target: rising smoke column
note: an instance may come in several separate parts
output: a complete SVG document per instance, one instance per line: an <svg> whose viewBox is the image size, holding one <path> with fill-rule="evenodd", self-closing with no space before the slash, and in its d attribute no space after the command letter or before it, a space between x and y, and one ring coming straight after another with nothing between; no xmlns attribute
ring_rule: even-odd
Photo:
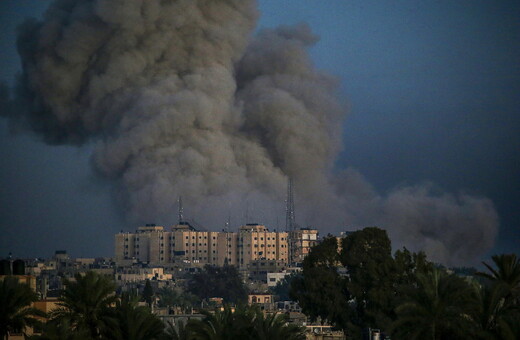
<svg viewBox="0 0 520 340"><path fill-rule="evenodd" d="M399 188L385 195L379 194L354 168L335 173L334 162L340 150L344 111L335 97L337 80L316 70L308 57L307 48L318 41L306 24L261 31L251 38L257 15L255 1L233 0L126 1L118 0L57 0L51 5L42 22L28 20L20 29L18 45L24 71L13 103L1 104L13 123L38 133L49 144L95 144L91 162L97 174L113 181L116 194L131 224L152 221L173 221L176 199L181 194L195 219L211 226L222 225L230 212L241 212L249 208L260 211L261 222L273 221L275 215L280 215L288 175L295 180L298 222L318 226L323 233L342 231L345 225L378 225L388 230L395 244L413 249L425 249L433 259L454 263L472 260L492 245L498 224L495 210L489 200L464 194L435 193L428 185Z"/></svg>

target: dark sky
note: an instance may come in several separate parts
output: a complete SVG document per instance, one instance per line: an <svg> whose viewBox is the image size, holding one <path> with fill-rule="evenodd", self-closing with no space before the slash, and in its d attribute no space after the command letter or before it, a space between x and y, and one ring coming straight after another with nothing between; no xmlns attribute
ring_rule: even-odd
<svg viewBox="0 0 520 340"><path fill-rule="evenodd" d="M516 1L450 1L317 1L295 0L289 1L261 0L259 28L306 22L321 39L311 51L315 64L340 79L340 98L350 109L344 129L344 150L337 162L338 170L349 165L359 169L381 193L403 184L430 182L449 192L463 191L488 197L495 203L501 223L497 244L491 253L520 251L520 78L520 3ZM49 256L57 249L66 249L74 256L110 256L113 252L113 234L122 229L133 230L136 226L125 225L117 213L110 195L110 187L92 175L89 165L90 144L81 148L46 146L30 135L10 134L6 119L0 119L0 257L11 251L16 257ZM27 16L40 17L49 1L37 0L31 1L1 0L0 5L0 80L11 84L20 67L15 47L16 27Z"/></svg>

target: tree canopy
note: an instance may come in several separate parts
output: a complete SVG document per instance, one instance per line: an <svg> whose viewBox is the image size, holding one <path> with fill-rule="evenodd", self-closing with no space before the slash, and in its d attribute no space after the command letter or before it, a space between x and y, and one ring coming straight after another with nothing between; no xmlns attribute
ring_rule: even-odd
<svg viewBox="0 0 520 340"><path fill-rule="evenodd" d="M13 332L18 332L23 333L26 326L33 326L39 322L37 317L46 316L44 313L32 307L32 303L37 301L37 294L30 288L28 284L20 283L17 277L7 276L0 281L0 335L1 339L7 339L8 333Z"/></svg>
<svg viewBox="0 0 520 340"><path fill-rule="evenodd" d="M342 330L351 337L360 338L367 328L378 328L398 339L455 339L472 337L478 339L520 339L519 279L520 267L516 255L503 255L493 256L494 266L484 263L490 272L479 274L487 279L484 285L471 278L464 279L428 261L424 252L414 253L405 248L396 251L392 257L391 243L385 231L375 227L370 227L352 233L342 239L327 237L318 245L312 248L308 257L304 259L302 273L290 282L290 297L299 303L304 313L314 320L326 320Z"/></svg>
<svg viewBox="0 0 520 340"><path fill-rule="evenodd" d="M239 273L235 266L225 265L221 267L206 265L200 273L194 273L189 282L187 288L188 292L197 296L201 299L206 299L214 297L221 297L228 303L244 303L247 299L247 290L243 283Z"/></svg>

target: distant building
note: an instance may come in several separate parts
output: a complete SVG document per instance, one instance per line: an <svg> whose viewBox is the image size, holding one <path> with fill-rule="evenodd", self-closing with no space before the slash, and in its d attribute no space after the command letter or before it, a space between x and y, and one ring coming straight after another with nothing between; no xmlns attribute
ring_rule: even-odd
<svg viewBox="0 0 520 340"><path fill-rule="evenodd" d="M267 283L268 287L272 288L274 287L281 281L286 277L293 274L301 271L301 268L296 267L292 267L281 271L269 272L267 274Z"/></svg>
<svg viewBox="0 0 520 340"><path fill-rule="evenodd" d="M304 258L309 254L311 248L318 243L318 230L310 228L300 228L300 229L289 232L290 259L290 263L302 263Z"/></svg>
<svg viewBox="0 0 520 340"><path fill-rule="evenodd" d="M287 264L288 258L288 235L284 232L270 232L265 226L257 224L250 224L240 227L238 232L216 232L195 230L188 222L172 226L168 231L163 226L149 225L139 227L135 233L122 232L115 235L115 261L120 265L130 265L136 262L146 263L159 266L170 265L190 267L194 266L213 265L221 266L225 264L235 265L245 269L251 261L264 259L282 261Z"/></svg>
<svg viewBox="0 0 520 340"><path fill-rule="evenodd" d="M170 280L172 279L172 274L164 273L164 268L153 268L131 267L125 267L123 268L118 268L115 275L116 281L119 284L129 282L139 282L147 280L155 280L159 281Z"/></svg>

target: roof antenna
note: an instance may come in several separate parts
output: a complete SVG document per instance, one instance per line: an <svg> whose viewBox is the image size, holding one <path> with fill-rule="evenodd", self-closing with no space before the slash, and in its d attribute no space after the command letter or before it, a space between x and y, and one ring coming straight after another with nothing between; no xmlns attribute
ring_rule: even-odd
<svg viewBox="0 0 520 340"><path fill-rule="evenodd" d="M180 196L179 195L178 202L178 224L180 225L184 222L183 213L182 197Z"/></svg>
<svg viewBox="0 0 520 340"><path fill-rule="evenodd" d="M292 179L290 176L289 178L287 190L286 209L286 225L285 227L287 232L294 231L295 227L295 217L293 191L293 184Z"/></svg>

